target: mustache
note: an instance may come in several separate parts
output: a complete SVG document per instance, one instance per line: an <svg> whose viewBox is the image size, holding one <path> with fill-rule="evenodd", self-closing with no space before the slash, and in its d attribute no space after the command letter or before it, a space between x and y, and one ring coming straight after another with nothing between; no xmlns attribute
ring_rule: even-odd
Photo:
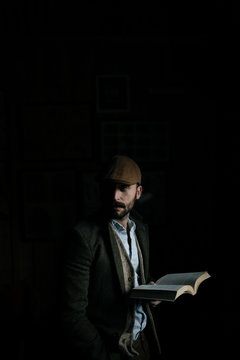
<svg viewBox="0 0 240 360"><path fill-rule="evenodd" d="M113 207L116 207L125 208L125 205L123 203L114 201L113 203Z"/></svg>

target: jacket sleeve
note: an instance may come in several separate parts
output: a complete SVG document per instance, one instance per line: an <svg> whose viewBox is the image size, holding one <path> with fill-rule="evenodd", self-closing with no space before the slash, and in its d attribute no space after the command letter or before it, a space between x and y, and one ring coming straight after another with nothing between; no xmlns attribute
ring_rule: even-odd
<svg viewBox="0 0 240 360"><path fill-rule="evenodd" d="M65 251L63 265L62 294L62 307L63 305L62 316L63 334L66 341L67 345L75 354L83 356L84 359L99 360L105 360L109 359L105 346L95 326L89 319L87 315L88 297L88 291L90 274L90 270L94 255L88 240L86 238L85 241L77 230L73 230L73 231Z"/></svg>

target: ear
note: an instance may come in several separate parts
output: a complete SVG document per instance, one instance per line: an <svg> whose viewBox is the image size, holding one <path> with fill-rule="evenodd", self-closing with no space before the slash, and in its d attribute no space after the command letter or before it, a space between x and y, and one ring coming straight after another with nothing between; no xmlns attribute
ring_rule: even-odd
<svg viewBox="0 0 240 360"><path fill-rule="evenodd" d="M139 185L137 188L136 194L136 198L137 200L140 199L142 193L143 187L142 189L142 185Z"/></svg>

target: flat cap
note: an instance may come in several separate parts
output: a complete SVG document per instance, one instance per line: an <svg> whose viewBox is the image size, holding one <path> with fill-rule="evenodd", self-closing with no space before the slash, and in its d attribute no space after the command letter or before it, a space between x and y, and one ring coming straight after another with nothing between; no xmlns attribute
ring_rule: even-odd
<svg viewBox="0 0 240 360"><path fill-rule="evenodd" d="M134 160L127 156L121 155L115 155L111 160L105 174L104 179L108 181L111 181L121 183L128 185L132 185L137 183L141 185L141 181L142 177L140 169L136 162Z"/></svg>

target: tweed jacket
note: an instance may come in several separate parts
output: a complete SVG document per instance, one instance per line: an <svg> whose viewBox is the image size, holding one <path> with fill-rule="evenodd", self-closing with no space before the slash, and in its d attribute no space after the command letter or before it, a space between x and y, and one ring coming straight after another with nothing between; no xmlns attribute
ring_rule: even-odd
<svg viewBox="0 0 240 360"><path fill-rule="evenodd" d="M99 214L78 222L71 232L71 236L67 239L63 271L63 291L62 296L63 304L62 319L63 331L67 346L75 358L87 360L122 360L118 346L119 340L125 328L129 306L129 295L125 292L124 276L121 258L118 246L114 238L109 235L108 223L101 214ZM135 215L129 216L136 222L136 233L143 260L146 282L150 281L149 272L149 242L147 225L142 223ZM154 343L160 353L160 348L152 315L148 304L145 309L148 317L148 323Z"/></svg>

